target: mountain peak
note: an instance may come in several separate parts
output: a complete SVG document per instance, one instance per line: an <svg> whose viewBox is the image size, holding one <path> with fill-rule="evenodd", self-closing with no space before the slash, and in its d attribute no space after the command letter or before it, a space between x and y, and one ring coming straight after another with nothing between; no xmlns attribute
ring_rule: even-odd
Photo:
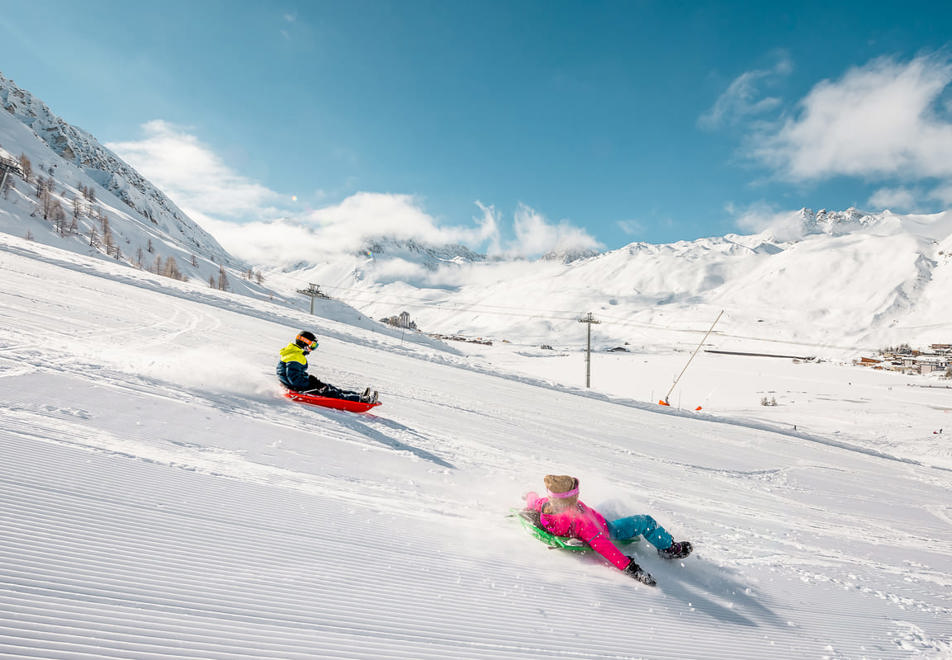
<svg viewBox="0 0 952 660"><path fill-rule="evenodd" d="M805 235L821 233L831 235L840 235L854 231L858 229L873 226L880 223L882 219L882 214L871 214L851 207L843 211L831 211L824 209L815 212L811 209L804 208L799 211L799 217L803 231Z"/></svg>
<svg viewBox="0 0 952 660"><path fill-rule="evenodd" d="M159 189L90 134L55 115L47 105L0 73L0 106L7 112L0 112L0 146L7 155L4 160L14 163L17 175L7 178L0 200L0 230L75 252L95 256L177 279L208 282L209 286L258 296L265 295L265 288L252 281L252 270L226 251L213 237L192 220Z"/></svg>
<svg viewBox="0 0 952 660"><path fill-rule="evenodd" d="M485 260L485 256L475 252L460 244L432 245L425 244L413 239L403 239L392 237L380 236L373 238L367 239L362 248L358 251L358 255L365 255L374 258L378 256L385 255L390 258L400 258L421 263L428 270L436 270L440 265L481 262Z"/></svg>
<svg viewBox="0 0 952 660"><path fill-rule="evenodd" d="M242 265L225 251L212 236L199 227L161 191L87 132L70 124L52 112L47 105L0 73L0 105L15 118L28 127L62 159L79 167L94 182L114 195L131 209L165 232L183 238L190 244L189 249L213 257L220 262L238 266Z"/></svg>

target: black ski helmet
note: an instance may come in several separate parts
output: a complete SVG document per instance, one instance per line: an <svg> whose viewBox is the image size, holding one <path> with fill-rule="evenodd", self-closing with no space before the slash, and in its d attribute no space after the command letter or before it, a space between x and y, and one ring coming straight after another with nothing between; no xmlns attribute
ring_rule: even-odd
<svg viewBox="0 0 952 660"><path fill-rule="evenodd" d="M302 349L313 350L317 344L317 338L313 333L307 330L303 330L295 337L295 344Z"/></svg>

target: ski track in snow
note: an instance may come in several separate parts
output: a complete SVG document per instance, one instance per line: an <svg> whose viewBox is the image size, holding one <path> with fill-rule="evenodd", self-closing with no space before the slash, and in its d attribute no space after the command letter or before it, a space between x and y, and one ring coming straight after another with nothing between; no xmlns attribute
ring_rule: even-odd
<svg viewBox="0 0 952 660"><path fill-rule="evenodd" d="M0 656L14 658L859 658L952 657L952 485L948 471L827 438L780 433L759 421L714 419L571 391L524 376L500 377L457 356L399 343L322 319L324 340L313 367L345 386L373 374L385 402L375 415L354 415L289 404L272 383L274 355L292 331L313 319L287 312L275 322L267 320L271 305L243 299L233 310L176 284L170 293L161 282L131 287L82 262L64 270L52 250L43 262L8 250L0 265L0 606ZM609 514L651 513L677 537L695 541L696 555L679 562L664 563L643 540L632 552L660 583L655 589L636 584L591 556L577 557L546 550L505 515L549 471L573 471L582 479L583 499Z"/></svg>

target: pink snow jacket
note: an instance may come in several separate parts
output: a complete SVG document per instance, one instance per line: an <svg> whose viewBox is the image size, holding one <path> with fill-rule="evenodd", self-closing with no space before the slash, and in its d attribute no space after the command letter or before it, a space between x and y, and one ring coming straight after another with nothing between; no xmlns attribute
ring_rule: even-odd
<svg viewBox="0 0 952 660"><path fill-rule="evenodd" d="M543 513L544 506L550 501L548 497L539 497L534 491L526 495L526 508L539 514L541 527L555 536L579 539L604 557L619 569L624 570L632 560L620 551L610 540L610 533L604 517L595 510L579 501L572 507L560 513Z"/></svg>

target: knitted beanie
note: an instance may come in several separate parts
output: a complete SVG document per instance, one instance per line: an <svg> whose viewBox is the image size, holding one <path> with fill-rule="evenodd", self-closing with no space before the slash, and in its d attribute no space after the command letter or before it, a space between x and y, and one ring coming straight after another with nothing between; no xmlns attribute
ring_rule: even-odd
<svg viewBox="0 0 952 660"><path fill-rule="evenodd" d="M548 491L553 494L566 493L578 487L578 480L574 477L566 475L546 475L544 478L545 485Z"/></svg>

